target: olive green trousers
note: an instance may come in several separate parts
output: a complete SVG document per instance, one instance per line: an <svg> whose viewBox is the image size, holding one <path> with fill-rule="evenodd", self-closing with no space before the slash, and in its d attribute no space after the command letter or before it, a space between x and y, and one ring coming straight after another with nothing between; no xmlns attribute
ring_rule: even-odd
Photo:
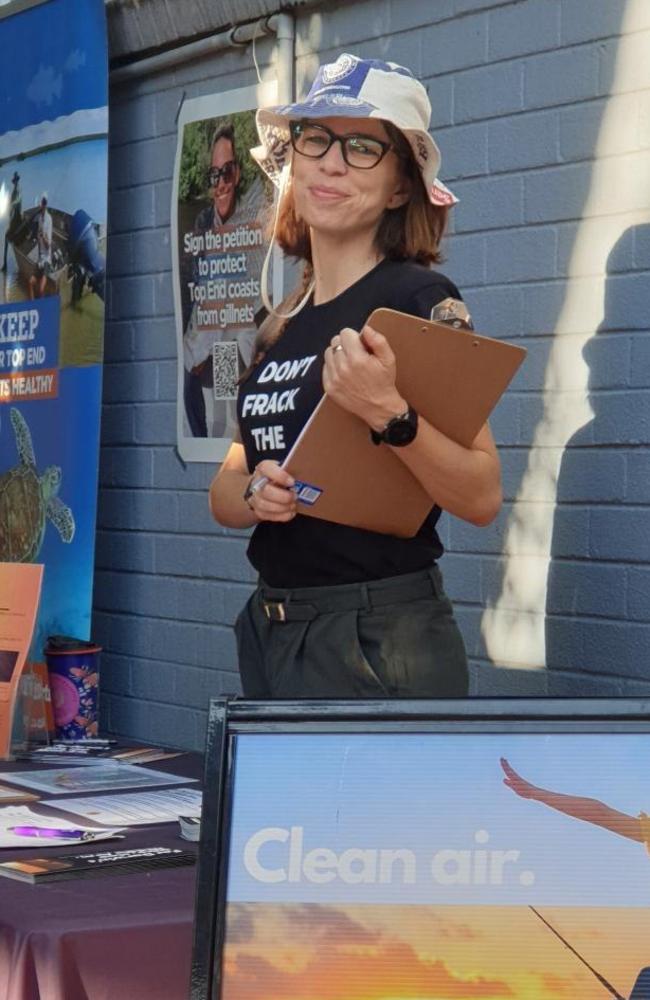
<svg viewBox="0 0 650 1000"><path fill-rule="evenodd" d="M449 600L444 592L440 571L436 565L429 570L360 584L278 590L260 583L240 614L235 626L244 696L251 699L464 697L468 692L468 670L465 649Z"/></svg>

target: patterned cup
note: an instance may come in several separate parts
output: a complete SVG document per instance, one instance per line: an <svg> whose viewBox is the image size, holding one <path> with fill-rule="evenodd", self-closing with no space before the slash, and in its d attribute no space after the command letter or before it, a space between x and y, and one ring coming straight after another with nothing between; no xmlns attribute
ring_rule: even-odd
<svg viewBox="0 0 650 1000"><path fill-rule="evenodd" d="M99 659L101 647L82 640L72 640L56 643L62 637L51 637L45 649L55 726L56 738L80 740L96 736L98 731Z"/></svg>

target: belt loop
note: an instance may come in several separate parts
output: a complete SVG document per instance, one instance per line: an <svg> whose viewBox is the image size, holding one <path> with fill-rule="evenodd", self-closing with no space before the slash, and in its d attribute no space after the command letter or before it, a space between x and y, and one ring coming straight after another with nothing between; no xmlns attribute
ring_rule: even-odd
<svg viewBox="0 0 650 1000"><path fill-rule="evenodd" d="M359 589L360 589L360 593L364 603L362 609L367 612L373 611L373 607L368 586L367 583L361 583Z"/></svg>

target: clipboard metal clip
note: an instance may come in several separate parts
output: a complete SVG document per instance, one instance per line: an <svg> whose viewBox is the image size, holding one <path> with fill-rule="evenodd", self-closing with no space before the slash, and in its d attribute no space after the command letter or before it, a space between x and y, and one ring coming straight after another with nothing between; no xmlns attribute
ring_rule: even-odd
<svg viewBox="0 0 650 1000"><path fill-rule="evenodd" d="M444 300L433 307L430 314L430 320L447 324L457 329L474 330L472 319L465 305L462 301L449 297Z"/></svg>

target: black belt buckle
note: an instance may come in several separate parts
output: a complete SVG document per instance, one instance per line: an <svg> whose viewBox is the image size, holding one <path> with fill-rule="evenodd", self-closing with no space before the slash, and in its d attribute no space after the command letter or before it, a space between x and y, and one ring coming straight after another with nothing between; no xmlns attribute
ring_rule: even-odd
<svg viewBox="0 0 650 1000"><path fill-rule="evenodd" d="M285 603L281 601L270 601L262 600L264 612L268 620L272 622L286 622L286 618Z"/></svg>

